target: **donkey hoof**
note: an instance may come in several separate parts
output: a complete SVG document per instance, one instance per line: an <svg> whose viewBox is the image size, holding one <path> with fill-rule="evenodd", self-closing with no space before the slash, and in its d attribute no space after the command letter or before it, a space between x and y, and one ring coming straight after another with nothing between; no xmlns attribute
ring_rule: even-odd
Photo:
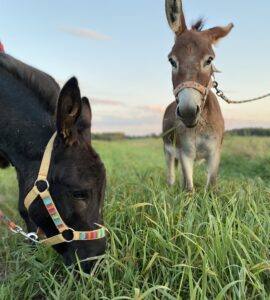
<svg viewBox="0 0 270 300"><path fill-rule="evenodd" d="M194 188L192 187L186 187L182 190L188 194L192 195L194 192Z"/></svg>
<svg viewBox="0 0 270 300"><path fill-rule="evenodd" d="M173 186L175 182L175 179L167 179L167 182L168 186Z"/></svg>

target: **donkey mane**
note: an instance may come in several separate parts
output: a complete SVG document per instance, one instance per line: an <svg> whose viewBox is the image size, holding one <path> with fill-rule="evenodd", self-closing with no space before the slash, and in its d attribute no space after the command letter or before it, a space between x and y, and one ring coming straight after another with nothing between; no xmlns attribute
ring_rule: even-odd
<svg viewBox="0 0 270 300"><path fill-rule="evenodd" d="M59 86L55 80L49 75L43 72L20 61L5 53L0 53L0 67L4 68L8 72L13 75L16 79L21 81L24 85L34 93L35 93L38 98L42 100L42 104L52 113L54 113L56 109L56 105L58 96L60 90Z"/></svg>
<svg viewBox="0 0 270 300"><path fill-rule="evenodd" d="M192 30L197 31L202 31L203 27L204 29L205 24L205 20L202 18L201 18L198 20L191 26Z"/></svg>

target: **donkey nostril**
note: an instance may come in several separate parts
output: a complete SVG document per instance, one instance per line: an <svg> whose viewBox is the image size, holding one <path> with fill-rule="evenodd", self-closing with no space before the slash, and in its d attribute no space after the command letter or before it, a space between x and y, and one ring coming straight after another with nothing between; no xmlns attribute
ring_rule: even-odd
<svg viewBox="0 0 270 300"><path fill-rule="evenodd" d="M200 106L198 104L197 106L196 114L197 116L200 112Z"/></svg>
<svg viewBox="0 0 270 300"><path fill-rule="evenodd" d="M179 106L177 106L176 113L178 117L182 116L180 114Z"/></svg>

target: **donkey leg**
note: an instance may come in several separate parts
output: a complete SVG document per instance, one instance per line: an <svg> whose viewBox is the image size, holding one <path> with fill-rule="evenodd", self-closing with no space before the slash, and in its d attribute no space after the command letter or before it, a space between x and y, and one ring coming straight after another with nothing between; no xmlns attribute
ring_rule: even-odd
<svg viewBox="0 0 270 300"><path fill-rule="evenodd" d="M216 189L217 185L217 175L219 167L220 161L220 155L221 153L220 149L216 149L216 150L211 152L207 159L208 171L208 176L207 180L206 189L207 190L210 188Z"/></svg>
<svg viewBox="0 0 270 300"><path fill-rule="evenodd" d="M175 155L165 149L166 168L167 177L167 181L168 185L173 185L175 182L175 178L176 160Z"/></svg>
<svg viewBox="0 0 270 300"><path fill-rule="evenodd" d="M193 190L193 173L194 157L190 156L183 152L182 154L181 152L181 164L182 168L183 184L183 189L189 192L192 192Z"/></svg>

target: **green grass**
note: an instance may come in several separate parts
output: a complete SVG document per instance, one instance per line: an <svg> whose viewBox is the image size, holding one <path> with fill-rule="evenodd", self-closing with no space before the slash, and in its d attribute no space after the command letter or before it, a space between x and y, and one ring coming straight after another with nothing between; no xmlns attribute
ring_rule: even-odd
<svg viewBox="0 0 270 300"><path fill-rule="evenodd" d="M115 142L95 142L95 147L101 155L107 169L108 181L104 211L105 223L111 234L107 237L107 252L104 260L100 261L91 275L65 269L60 258L52 249L43 246L31 247L20 237L13 235L0 226L1 237L0 242L0 299L70 299L236 299L270 299L270 153L270 138L255 138L225 137L222 162L220 170L218 194L204 194L205 174L204 166L196 166L195 173L196 192L192 195L181 192L180 183L169 189L165 182L165 166L161 140L139 140ZM18 222L22 223L17 211L17 190L16 179L13 169L0 171L0 207Z"/></svg>

